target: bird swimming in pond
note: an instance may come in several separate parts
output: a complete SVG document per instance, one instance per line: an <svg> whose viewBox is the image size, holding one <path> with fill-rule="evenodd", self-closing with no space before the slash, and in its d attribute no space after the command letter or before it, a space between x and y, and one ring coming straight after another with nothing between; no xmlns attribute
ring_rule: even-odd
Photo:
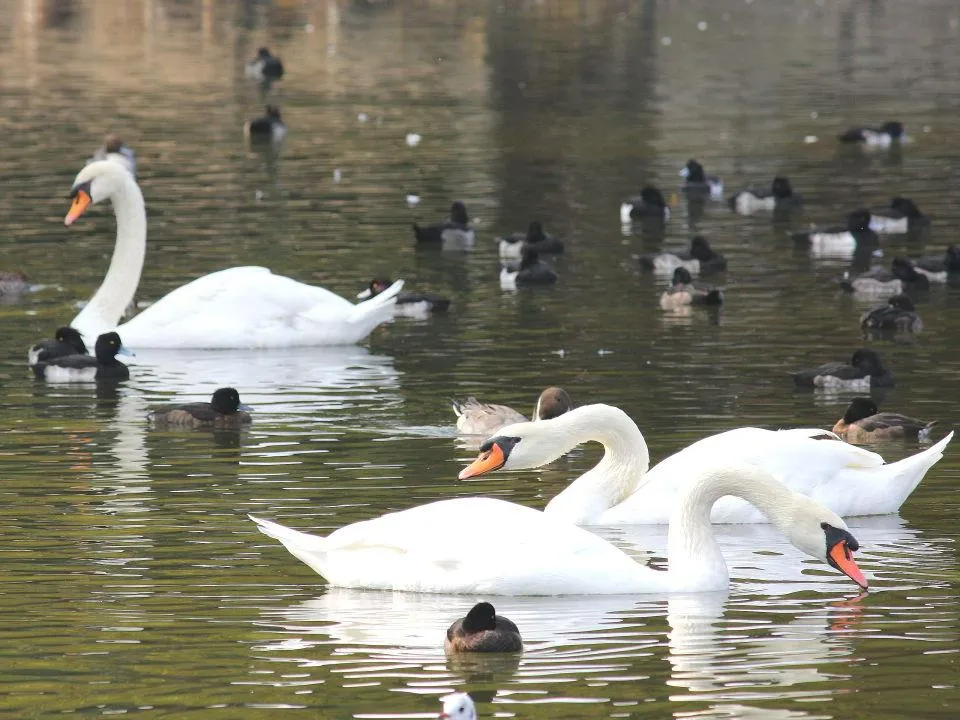
<svg viewBox="0 0 960 720"><path fill-rule="evenodd" d="M853 399L842 417L833 428L833 432L851 444L860 444L889 439L909 439L923 442L928 440L932 428L938 421L925 421L890 412L879 412L877 405L871 398L859 397Z"/></svg>
<svg viewBox="0 0 960 720"><path fill-rule="evenodd" d="M520 259L524 248L530 248L539 253L546 254L560 254L564 252L564 244L562 240L544 231L542 225L539 221L532 221L526 233L518 232L496 238L500 259Z"/></svg>
<svg viewBox="0 0 960 720"><path fill-rule="evenodd" d="M484 403L471 396L463 400L452 400L452 406L457 418L456 426L458 433L465 435L477 435L485 438L495 434L501 427L518 422L526 422L527 418L520 413L505 405ZM550 419L558 416L573 408L573 403L567 392L561 388L552 386L543 390L539 396L532 417L533 421Z"/></svg>
<svg viewBox="0 0 960 720"><path fill-rule="evenodd" d="M652 220L664 222L670 218L670 210L661 192L656 187L648 186L642 189L640 195L623 202L620 207L620 215L621 223L625 225L637 220Z"/></svg>
<svg viewBox="0 0 960 720"><path fill-rule="evenodd" d="M43 340L33 345L28 352L28 365L32 367L38 363L70 355L88 355L88 350L79 331L69 326L64 326L57 329L53 339Z"/></svg>
<svg viewBox="0 0 960 720"><path fill-rule="evenodd" d="M249 142L253 144L278 144L283 141L287 133L287 127L281 119L279 108L274 105L266 105L264 115L246 122L244 126L244 133Z"/></svg>
<svg viewBox="0 0 960 720"><path fill-rule="evenodd" d="M540 259L537 251L525 246L522 252L522 259L519 265L513 264L505 264L501 267L500 278L501 289L512 290L521 285L547 285L555 283L558 277L550 264Z"/></svg>
<svg viewBox="0 0 960 720"><path fill-rule="evenodd" d="M29 282L27 276L21 272L5 271L0 271L0 297L14 297L20 295L29 289Z"/></svg>
<svg viewBox="0 0 960 720"><path fill-rule="evenodd" d="M117 163L126 169L136 178L137 174L137 168L136 155L132 148L125 143L120 136L114 133L110 133L106 137L103 145L96 150L88 163L103 160L110 160Z"/></svg>
<svg viewBox="0 0 960 720"><path fill-rule="evenodd" d="M880 128L858 127L851 128L838 136L839 142L865 145L863 146L884 148L889 147L893 144L902 142L905 138L904 126L902 122L896 121L887 121Z"/></svg>
<svg viewBox="0 0 960 720"><path fill-rule="evenodd" d="M849 362L830 362L811 369L790 373L798 387L817 387L836 390L867 390L880 387L891 387L895 384L893 374L885 368L878 353L870 348L861 348L854 352Z"/></svg>
<svg viewBox="0 0 960 720"><path fill-rule="evenodd" d="M674 272L671 286L660 297L660 307L665 310L671 310L691 305L710 306L720 306L723 302L722 290L708 286L699 286L694 284L689 271L683 267L677 267Z"/></svg>
<svg viewBox="0 0 960 720"><path fill-rule="evenodd" d="M430 293L414 292L400 292L397 296L394 312L395 316L421 318L432 312L444 312L449 309L450 302L449 298ZM392 286L393 281L388 278L375 278L370 281L368 288L358 294L357 299L367 299L376 296Z"/></svg>
<svg viewBox="0 0 960 720"><path fill-rule="evenodd" d="M473 249L475 241L475 230L469 226L470 220L464 203L460 201L454 201L451 206L449 218L437 223L422 226L414 222L412 228L417 244L423 246L431 246L436 245L445 250L458 250L467 251Z"/></svg>
<svg viewBox="0 0 960 720"><path fill-rule="evenodd" d="M156 427L197 428L216 428L220 429L239 428L250 424L252 419L249 413L249 406L242 404L237 390L231 387L224 387L216 390L213 394L210 402L199 402L184 404L172 409L155 411L150 415Z"/></svg>
<svg viewBox="0 0 960 720"><path fill-rule="evenodd" d="M457 692L440 698L444 708L437 718L444 720L477 720L477 712L472 698L466 693L461 692Z"/></svg>
<svg viewBox="0 0 960 720"><path fill-rule="evenodd" d="M868 330L892 330L900 332L919 332L923 326L920 316L915 312L915 308L911 299L905 295L899 294L888 299L887 304L875 308L865 313L861 318L861 327Z"/></svg>
<svg viewBox="0 0 960 720"><path fill-rule="evenodd" d="M246 75L251 78L263 82L271 82L280 79L284 73L284 68L281 59L274 55L265 47L260 47L255 58L247 62L246 67Z"/></svg>
<svg viewBox="0 0 960 720"><path fill-rule="evenodd" d="M444 643L444 649L447 654L462 652L520 652L522 648L522 639L516 624L504 617L495 613L494 606L488 602L479 602L464 617L455 621L447 631Z"/></svg>
<svg viewBox="0 0 960 720"><path fill-rule="evenodd" d="M759 211L766 211L789 210L801 207L803 203L801 196L795 194L789 179L783 176L777 176L773 180L770 188L748 188L733 194L728 199L728 205L734 212L744 215L749 215Z"/></svg>
<svg viewBox="0 0 960 720"><path fill-rule="evenodd" d="M690 159L679 173L685 180L682 189L689 194L707 195L716 200L722 200L724 188L722 180L716 176L706 175L703 167L696 159Z"/></svg>
<svg viewBox="0 0 960 720"><path fill-rule="evenodd" d="M133 354L123 346L119 335L115 331L100 335L97 339L94 350L94 356L78 354L55 357L43 362L39 362L32 366L36 378L51 382L85 382L109 380L121 381L129 379L130 375L127 366L115 358L118 354L129 355Z"/></svg>
<svg viewBox="0 0 960 720"><path fill-rule="evenodd" d="M638 256L634 256L643 270L650 270L659 274L672 274L675 269L682 267L692 273L705 273L715 271L721 271L727 269L727 261L724 256L714 251L704 236L697 235L691 239L690 249L686 251L670 252L665 251Z"/></svg>

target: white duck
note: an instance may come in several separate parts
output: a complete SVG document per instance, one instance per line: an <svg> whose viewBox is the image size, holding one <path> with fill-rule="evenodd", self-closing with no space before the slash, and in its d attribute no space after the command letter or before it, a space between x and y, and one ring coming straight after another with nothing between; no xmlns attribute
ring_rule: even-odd
<svg viewBox="0 0 960 720"><path fill-rule="evenodd" d="M396 296L404 284L400 281L370 300L356 305L324 288L308 285L273 273L264 267L236 267L208 274L176 289L118 328L118 321L135 294L143 266L146 247L146 214L143 196L133 176L115 161L100 161L87 164L76 177L72 191L73 204L64 221L69 226L93 204L109 199L113 205L117 223L116 245L107 274L91 300L70 323L88 339L116 329L128 346L142 348L253 348L351 344L362 340L379 324L391 319Z"/></svg>
<svg viewBox="0 0 960 720"><path fill-rule="evenodd" d="M729 583L729 573L709 520L710 507L724 495L735 494L756 505L796 548L835 567L866 589L867 582L850 555L860 547L841 518L831 511L780 484L768 474L752 465L733 465L714 468L693 477L675 506L668 533L669 571L655 570L637 561L606 540L557 516L498 499L475 497L442 500L345 526L322 538L251 516L263 533L280 541L290 552L335 586L401 591L493 595L568 595L724 591Z"/></svg>
<svg viewBox="0 0 960 720"><path fill-rule="evenodd" d="M598 404L582 406L553 419L504 427L482 445L479 458L460 473L461 480L497 469L527 469L546 465L585 441L603 443L606 453L596 466L585 473L549 502L544 512L581 525L663 524L669 522L689 476L736 463L750 463L780 479L788 487L845 516L895 513L935 462L939 460L953 433L924 451L887 465L880 455L843 442L829 431L810 429L772 431L758 428L739 428L702 439L662 461L649 472L649 453L645 440L633 420L618 408ZM740 498L725 497L712 506L712 522L739 523L766 522L770 516Z"/></svg>

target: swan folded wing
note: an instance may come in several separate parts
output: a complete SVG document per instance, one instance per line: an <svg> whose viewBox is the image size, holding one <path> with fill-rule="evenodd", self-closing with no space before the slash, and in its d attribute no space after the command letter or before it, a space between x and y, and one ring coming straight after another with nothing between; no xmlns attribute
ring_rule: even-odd
<svg viewBox="0 0 960 720"><path fill-rule="evenodd" d="M302 546L278 536L289 550L324 576L331 585L407 591L539 595L611 593L635 591L628 578L643 570L629 556L598 536L527 507L489 498L458 498L439 501L346 526L324 538L322 566L304 559Z"/></svg>
<svg viewBox="0 0 960 720"><path fill-rule="evenodd" d="M208 274L174 290L118 329L130 347L214 348L263 347L350 343L353 333L344 333L342 326L358 306L328 290L273 274L268 268L249 266L233 268ZM315 326L314 317L324 317L328 322L321 329Z"/></svg>

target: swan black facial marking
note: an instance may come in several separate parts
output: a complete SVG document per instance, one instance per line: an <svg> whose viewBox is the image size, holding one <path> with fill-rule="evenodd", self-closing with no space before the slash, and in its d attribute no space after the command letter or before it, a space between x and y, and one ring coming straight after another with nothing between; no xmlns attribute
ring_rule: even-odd
<svg viewBox="0 0 960 720"><path fill-rule="evenodd" d="M859 548L859 543L849 531L840 529L823 522L820 527L824 530L827 553L840 542L844 542L848 551L857 551Z"/></svg>
<svg viewBox="0 0 960 720"><path fill-rule="evenodd" d="M506 460L515 446L521 441L521 438L516 437L496 436L489 439L482 444L479 449L481 453L489 453L495 444L500 447L504 460Z"/></svg>
<svg viewBox="0 0 960 720"><path fill-rule="evenodd" d="M82 192L89 196L91 195L91 187L92 181L87 181L87 182L78 184L71 189L70 198L72 199Z"/></svg>

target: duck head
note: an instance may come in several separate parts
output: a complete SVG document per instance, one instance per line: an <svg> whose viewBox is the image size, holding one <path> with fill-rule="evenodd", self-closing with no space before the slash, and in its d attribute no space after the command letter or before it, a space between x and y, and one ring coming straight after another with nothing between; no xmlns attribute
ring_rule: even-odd
<svg viewBox="0 0 960 720"><path fill-rule="evenodd" d="M692 277L689 271L683 267L677 267L674 271L672 282L673 286L687 285L692 283Z"/></svg>
<svg viewBox="0 0 960 720"><path fill-rule="evenodd" d="M865 397L858 397L853 399L845 412L843 416L843 423L850 424L872 416L878 413L878 408L876 404L872 399Z"/></svg>
<svg viewBox="0 0 960 720"><path fill-rule="evenodd" d="M553 386L547 388L541 392L534 410L533 416L533 420L548 420L559 416L573 408L573 403L567 392L561 388Z"/></svg>
<svg viewBox="0 0 960 720"><path fill-rule="evenodd" d="M699 162L691 158L680 172L680 176L686 179L687 182L692 183L706 183L706 175L703 167Z"/></svg>
<svg viewBox="0 0 960 720"><path fill-rule="evenodd" d="M467 225L469 222L469 217L464 203L460 201L454 201L451 206L450 213L450 219L455 223L462 225Z"/></svg>
<svg viewBox="0 0 960 720"><path fill-rule="evenodd" d="M662 194L658 189L651 186L646 186L641 190L640 197L644 204L655 207L666 208L666 203Z"/></svg>
<svg viewBox="0 0 960 720"><path fill-rule="evenodd" d="M881 126L881 130L887 133L894 139L900 139L904 133L904 126L902 122L896 121L887 121Z"/></svg>
<svg viewBox="0 0 960 720"><path fill-rule="evenodd" d="M230 387L218 388L213 394L211 400L211 406L219 413L223 415L231 415L240 410L250 411L250 407L241 403L237 389Z"/></svg>
<svg viewBox="0 0 960 720"><path fill-rule="evenodd" d="M134 354L123 346L119 335L115 332L111 332L100 335L97 339L95 345L95 355L99 363L107 363L113 361L118 354L130 356Z"/></svg>
<svg viewBox="0 0 960 720"><path fill-rule="evenodd" d="M916 219L923 215L913 201L907 198L899 197L893 197L890 204L891 209L898 211L908 218Z"/></svg>
<svg viewBox="0 0 960 720"><path fill-rule="evenodd" d="M876 351L868 348L862 348L855 351L851 359L851 365L860 369L870 375L882 375L885 370L879 355Z"/></svg>
<svg viewBox="0 0 960 720"><path fill-rule="evenodd" d="M781 199L789 198L793 196L792 186L788 178L782 176L778 176L773 179L771 190L774 197Z"/></svg>

